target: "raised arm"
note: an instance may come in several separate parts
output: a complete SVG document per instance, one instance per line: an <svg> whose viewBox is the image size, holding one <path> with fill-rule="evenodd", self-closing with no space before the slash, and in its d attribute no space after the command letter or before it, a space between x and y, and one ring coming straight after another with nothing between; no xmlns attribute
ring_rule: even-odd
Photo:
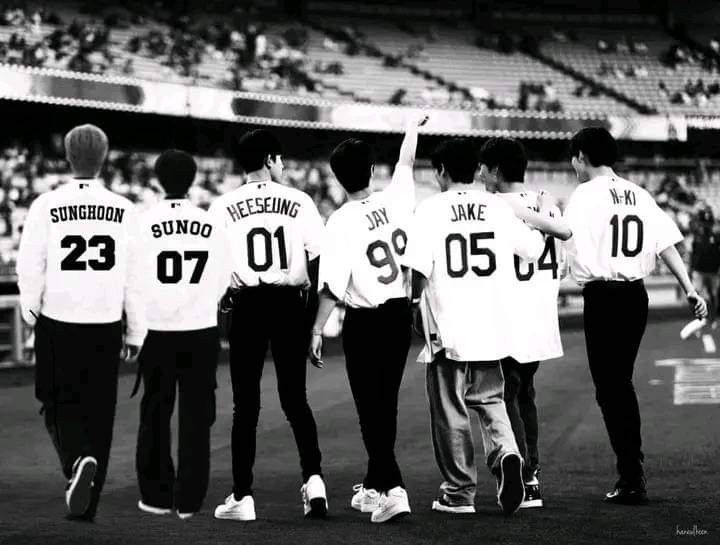
<svg viewBox="0 0 720 545"><path fill-rule="evenodd" d="M418 140L418 129L426 124L429 118L426 114L419 118L411 117L406 125L405 134L400 150L399 157L397 164L399 165L412 167L414 165Z"/></svg>

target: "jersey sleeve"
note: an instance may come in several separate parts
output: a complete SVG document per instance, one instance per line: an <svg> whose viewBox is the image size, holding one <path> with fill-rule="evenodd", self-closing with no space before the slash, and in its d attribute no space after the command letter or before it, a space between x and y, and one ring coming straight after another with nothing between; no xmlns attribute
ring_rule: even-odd
<svg viewBox="0 0 720 545"><path fill-rule="evenodd" d="M510 235L513 247L513 253L526 260L535 260L539 258L544 248L544 240L543 236L539 231L531 229L521 220L516 217L510 208L506 216L507 227L507 231Z"/></svg>
<svg viewBox="0 0 720 545"><path fill-rule="evenodd" d="M137 211L130 206L126 211L128 215L127 234L127 265L124 292L124 305L127 321L126 343L138 346L141 345L147 332L147 325L144 300L145 286L144 277L147 273L147 269L144 265L146 260L140 224Z"/></svg>
<svg viewBox="0 0 720 545"><path fill-rule="evenodd" d="M384 191L386 195L399 209L406 213L412 213L415 207L416 200L414 175L412 166L408 165L402 165L398 163L395 168L390 184Z"/></svg>
<svg viewBox="0 0 720 545"><path fill-rule="evenodd" d="M233 263L230 242L228 234L225 228L217 222L215 222L215 245L214 250L216 254L216 259L218 259L218 285L217 300L219 301L225 293L227 289L232 283Z"/></svg>
<svg viewBox="0 0 720 545"><path fill-rule="evenodd" d="M683 237L677 225L670 216L663 211L653 200L650 204L652 211L654 223L654 230L656 234L656 242L655 253L658 255L666 249L682 241Z"/></svg>
<svg viewBox="0 0 720 545"><path fill-rule="evenodd" d="M407 227L407 233L408 239L403 261L408 268L413 269L422 274L425 278L429 278L432 274L434 266L432 236L429 224L431 221L426 207L420 207L408 222Z"/></svg>
<svg viewBox="0 0 720 545"><path fill-rule="evenodd" d="M36 317L40 314L46 278L47 242L47 233L48 229L47 220L43 214L45 208L43 199L38 199L31 205L26 218L20 243L17 261L18 284L20 293L20 300L22 316L28 324L35 325Z"/></svg>
<svg viewBox="0 0 720 545"><path fill-rule="evenodd" d="M317 258L321 253L323 246L323 239L325 227L322 219L316 205L309 196L305 195L305 202L302 207L303 219L303 228L304 246L310 260Z"/></svg>
<svg viewBox="0 0 720 545"><path fill-rule="evenodd" d="M319 279L318 286L320 291L326 286L337 299L344 300L346 291L350 281L352 264L350 252L352 245L348 239L348 234L342 227L342 223L337 216L331 216L326 226L319 266Z"/></svg>

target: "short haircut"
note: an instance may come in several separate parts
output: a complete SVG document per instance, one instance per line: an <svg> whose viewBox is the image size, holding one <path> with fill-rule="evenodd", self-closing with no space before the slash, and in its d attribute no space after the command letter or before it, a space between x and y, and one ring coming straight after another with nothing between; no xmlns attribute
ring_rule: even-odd
<svg viewBox="0 0 720 545"><path fill-rule="evenodd" d="M347 139L339 144L333 151L330 158L330 164L333 172L339 182L348 193L353 193L369 187L372 170L375 160L372 147L367 143L358 139Z"/></svg>
<svg viewBox="0 0 720 545"><path fill-rule="evenodd" d="M74 128L67 133L64 140L66 157L75 175L86 176L96 176L101 170L108 153L108 139L105 133L95 125L85 124Z"/></svg>
<svg viewBox="0 0 720 545"><path fill-rule="evenodd" d="M497 167L503 178L507 182L523 182L528 162L524 147L519 141L510 138L494 137L485 142L480 151L480 163L486 165L488 169L492 170Z"/></svg>
<svg viewBox="0 0 720 545"><path fill-rule="evenodd" d="M280 142L271 132L264 129L257 129L244 134L239 140L237 144L236 156L238 163L246 173L257 171L264 167L265 161L268 156L275 156L283 154Z"/></svg>
<svg viewBox="0 0 720 545"><path fill-rule="evenodd" d="M431 158L433 168L439 171L443 166L453 182L469 184L473 183L475 172L478 166L478 157L471 140L464 138L455 138L442 142L434 151Z"/></svg>
<svg viewBox="0 0 720 545"><path fill-rule="evenodd" d="M605 128L599 127L589 127L579 130L572 138L570 144L571 157L577 157L581 150L587 160L593 167L606 166L612 167L618 160L618 150L616 141L613 137Z"/></svg>
<svg viewBox="0 0 720 545"><path fill-rule="evenodd" d="M168 195L178 196L185 195L192 184L195 178L197 171L197 165L192 156L182 150L171 149L162 153L155 162L154 169L160 184Z"/></svg>

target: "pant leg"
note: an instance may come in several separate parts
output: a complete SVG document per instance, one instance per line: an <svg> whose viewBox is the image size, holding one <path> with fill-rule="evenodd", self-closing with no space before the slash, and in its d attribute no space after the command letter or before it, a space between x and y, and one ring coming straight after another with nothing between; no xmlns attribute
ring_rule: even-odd
<svg viewBox="0 0 720 545"><path fill-rule="evenodd" d="M256 452L256 431L260 408L260 385L269 336L265 319L267 301L262 301L255 290L250 289L237 296L233 312L230 336L230 368L233 393L233 418L231 448L232 452L233 492L236 499L240 500L243 496L252 494L253 470Z"/></svg>
<svg viewBox="0 0 720 545"><path fill-rule="evenodd" d="M179 371L179 424L178 469L174 495L174 502L178 511L184 513L193 513L199 511L202 506L208 488L210 465L210 431L216 415L215 397L216 381L216 371L219 354L219 335L216 327L187 334L183 333L184 354Z"/></svg>
<svg viewBox="0 0 720 545"><path fill-rule="evenodd" d="M615 286L589 284L584 291L584 324L589 365L596 391L596 399L601 410L612 447L617 457L617 469L621 480L634 485L644 483L643 456L641 448L641 423L638 403L632 380L635 360L644 331L647 318L647 295L642 284L619 283Z"/></svg>
<svg viewBox="0 0 720 545"><path fill-rule="evenodd" d="M539 366L538 362L527 363L519 364L519 372L521 380L521 386L517 399L524 430L525 453L521 448L521 454L525 460L524 471L524 476L525 480L532 480L539 468L538 433L538 417L535 399L536 394L534 384L534 376Z"/></svg>
<svg viewBox="0 0 720 545"><path fill-rule="evenodd" d="M149 331L138 359L143 379L143 393L140 409L140 424L138 434L136 453L136 468L142 502L155 507L164 508L173 508L173 489L175 477L175 470L171 453L171 435L170 424L175 401L177 376L176 365L177 352L173 337L165 332Z"/></svg>
<svg viewBox="0 0 720 545"><path fill-rule="evenodd" d="M523 385L521 373L521 364L512 358L506 358L501 361L502 371L504 379L504 399L507 412L519 451L524 460L528 458L528 448L526 440L526 434L525 425L520 406L519 396Z"/></svg>
<svg viewBox="0 0 720 545"><path fill-rule="evenodd" d="M273 310L274 322L271 331L271 349L276 369L278 390L281 406L292 428L300 459L303 483L313 474L321 474L321 456L315 420L307 399L306 384L307 360L307 336L304 327L298 327L306 322L305 301L299 290L281 288L277 293L277 304Z"/></svg>
<svg viewBox="0 0 720 545"><path fill-rule="evenodd" d="M519 453L517 444L503 398L504 392L504 381L501 366L499 362L475 362L468 364L467 375L467 382L468 386L465 396L467 407L476 411L479 416L483 442L487 464L493 474L497 474L500 461L503 456L508 453Z"/></svg>
<svg viewBox="0 0 720 545"><path fill-rule="evenodd" d="M426 383L431 419L431 431L436 462L444 480L440 487L440 493L449 503L459 505L473 505L475 499L477 475L474 459L474 449L470 418L465 402L466 378L465 370L468 364L447 360L441 352L426 368Z"/></svg>

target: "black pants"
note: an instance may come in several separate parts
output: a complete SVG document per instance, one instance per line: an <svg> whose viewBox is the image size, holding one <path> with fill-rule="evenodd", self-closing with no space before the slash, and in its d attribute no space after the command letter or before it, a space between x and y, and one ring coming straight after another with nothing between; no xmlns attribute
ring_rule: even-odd
<svg viewBox="0 0 720 545"><path fill-rule="evenodd" d="M275 365L280 403L293 431L299 454L303 481L315 474L321 474L321 458L315 421L307 400L306 389L307 354L310 330L308 313L303 292L297 288L275 287L246 288L235 297L230 333L230 360L234 407L232 433L233 492L236 499L252 494L253 468L256 452L256 430L260 408L260 385L266 352L270 344Z"/></svg>
<svg viewBox="0 0 720 545"><path fill-rule="evenodd" d="M501 361L504 378L504 395L506 408L520 453L524 460L523 475L525 481L531 481L539 467L538 438L538 421L537 408L535 402L534 376L538 368L538 362L524 363L519 363L512 358L507 358Z"/></svg>
<svg viewBox="0 0 720 545"><path fill-rule="evenodd" d="M617 470L623 484L644 486L643 455L641 448L641 422L637 397L632 381L635 361L646 325L648 312L648 296L642 281L630 282L598 282L588 283L583 291L584 303L584 325L589 366L596 390L596 398L602 413L612 446L617 458Z"/></svg>
<svg viewBox="0 0 720 545"><path fill-rule="evenodd" d="M358 414L363 441L368 455L367 472L362 486L383 492L395 487L404 485L394 452L397 427L398 397L410 344L411 332L411 319L408 299L393 299L375 309L347 309L343 329L343 344L349 381Z"/></svg>
<svg viewBox="0 0 720 545"><path fill-rule="evenodd" d="M41 315L35 327L36 379L36 397L42 403L46 426L60 459L64 476L69 480L72 475L72 467L79 456L94 456L98 463L90 504L85 515L90 518L94 517L106 476L111 445L117 396L119 358L122 345L122 327L120 322L104 324L76 324L57 321Z"/></svg>
<svg viewBox="0 0 720 545"><path fill-rule="evenodd" d="M200 510L207 491L210 465L210 429L215 420L215 403L216 371L219 353L218 328L212 327L207 329L177 332L149 331L139 357L139 364L144 384L136 453L136 466L142 502L155 507L174 508L183 513L192 513ZM170 423L177 391L179 396L178 407L178 462L176 473L171 454L171 436Z"/></svg>

